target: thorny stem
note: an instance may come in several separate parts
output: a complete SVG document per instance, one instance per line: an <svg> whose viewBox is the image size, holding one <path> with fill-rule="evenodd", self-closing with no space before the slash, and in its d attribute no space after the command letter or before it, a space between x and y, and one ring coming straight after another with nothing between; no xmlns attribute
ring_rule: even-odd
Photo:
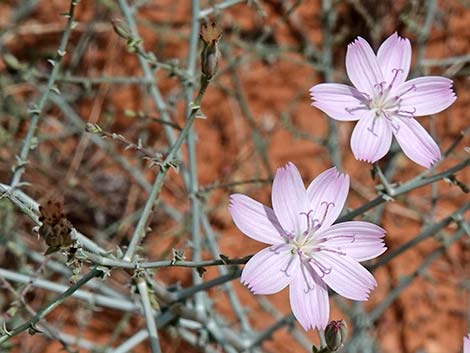
<svg viewBox="0 0 470 353"><path fill-rule="evenodd" d="M84 276L74 285L58 296L53 300L45 307L36 314L33 318L10 331L0 337L0 344L7 341L12 337L17 335L29 329L34 329L34 326L43 318L69 297L76 291L92 279L101 275L103 271L94 268Z"/></svg>
<svg viewBox="0 0 470 353"><path fill-rule="evenodd" d="M391 197L396 197L418 188L438 181L447 178L470 165L470 159L467 159L462 162L450 168L445 171L426 178L427 177L415 178L391 190ZM338 218L337 223L344 222L352 219L359 215L363 214L369 210L389 200L385 195L380 195L372 200L352 211Z"/></svg>
<svg viewBox="0 0 470 353"><path fill-rule="evenodd" d="M455 232L449 239L445 239L444 244L435 250L430 254L426 257L422 263L414 272L407 276L402 278L399 283L387 296L378 306L370 312L368 316L368 320L371 324L378 319L382 314L395 300L411 283L415 278L419 276L424 274L428 267L447 250L449 246L466 234L464 227L462 227L459 231Z"/></svg>
<svg viewBox="0 0 470 353"><path fill-rule="evenodd" d="M335 15L331 0L322 0L323 30L323 56L324 76L326 82L331 82L333 78L332 75L332 29ZM328 126L328 137L326 146L331 157L333 165L335 165L341 169L341 150L338 144L339 142L337 125L335 120L327 118Z"/></svg>
<svg viewBox="0 0 470 353"><path fill-rule="evenodd" d="M201 205L195 193L198 189L198 179L196 149L196 133L193 127L190 127L186 141L188 152L189 176L188 181L189 197L191 214L192 256L195 261L201 261L201 238L200 223L201 217L200 213ZM198 0L191 0L191 32L189 40L189 50L187 74L191 77L195 76L196 62L196 56L199 37L199 24L198 17L200 10ZM186 113L187 120L191 119L192 110L191 105L192 96L194 94L192 85L185 85ZM196 309L202 315L206 315L205 292L199 292L195 295ZM197 270L192 270L193 283L196 285L202 283L202 279Z"/></svg>
<svg viewBox="0 0 470 353"><path fill-rule="evenodd" d="M162 166L156 177L149 196L144 207L144 209L134 232L128 248L123 258L125 261L129 261L133 259L137 245L140 243L145 236L145 228L155 203L161 190L166 175L170 167L184 140L187 136L195 119L196 119L203 96L209 84L209 80L203 75L201 78L201 86L198 94L194 102L191 113L183 129L175 142L170 149L162 163Z"/></svg>
<svg viewBox="0 0 470 353"><path fill-rule="evenodd" d="M142 278L137 278L137 287L140 295L147 327L149 335L152 353L161 353L161 349L160 347L156 324L148 293L148 289L146 281Z"/></svg>
<svg viewBox="0 0 470 353"><path fill-rule="evenodd" d="M71 0L69 10L67 16L68 20L61 41L57 54L54 60L50 61L53 67L49 77L47 87L40 98L37 104L31 109L31 119L27 134L24 140L22 148L20 152L19 160L19 164L16 168L13 174L10 185L14 187L19 183L27 162L28 155L32 145L38 122L49 96L50 92L54 87L55 82L60 69L63 56L65 55L67 46L74 23L74 14L76 6L79 1L77 0Z"/></svg>

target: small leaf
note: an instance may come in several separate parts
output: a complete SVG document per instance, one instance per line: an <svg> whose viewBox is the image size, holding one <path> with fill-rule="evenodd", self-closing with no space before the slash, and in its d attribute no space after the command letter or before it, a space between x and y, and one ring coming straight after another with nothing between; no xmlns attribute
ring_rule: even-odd
<svg viewBox="0 0 470 353"><path fill-rule="evenodd" d="M208 271L203 267L197 267L196 269L200 277L202 278L204 273Z"/></svg>
<svg viewBox="0 0 470 353"><path fill-rule="evenodd" d="M44 256L46 256L59 251L60 250L60 246L50 246L46 251L44 254Z"/></svg>
<svg viewBox="0 0 470 353"><path fill-rule="evenodd" d="M225 255L221 254L219 256L224 263L227 264L228 264L229 259L230 258Z"/></svg>

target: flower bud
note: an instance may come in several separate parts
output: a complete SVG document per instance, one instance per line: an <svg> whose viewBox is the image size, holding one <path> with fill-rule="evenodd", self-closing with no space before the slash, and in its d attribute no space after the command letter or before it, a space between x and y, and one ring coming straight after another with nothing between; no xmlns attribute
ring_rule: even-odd
<svg viewBox="0 0 470 353"><path fill-rule="evenodd" d="M122 20L118 19L112 19L112 25L115 32L117 34L122 38L128 40L132 38L132 33L130 29Z"/></svg>
<svg viewBox="0 0 470 353"><path fill-rule="evenodd" d="M201 25L200 36L203 43L203 49L201 53L201 69L203 74L209 79L213 77L216 73L218 64L218 60L220 56L220 52L218 48L218 43L221 37L221 30L217 26L215 22L212 22L208 24L206 23Z"/></svg>
<svg viewBox="0 0 470 353"><path fill-rule="evenodd" d="M337 352L343 345L344 341L346 340L347 334L347 326L345 320L337 320L339 321L332 320L327 326L325 330L325 338L328 349L333 352Z"/></svg>

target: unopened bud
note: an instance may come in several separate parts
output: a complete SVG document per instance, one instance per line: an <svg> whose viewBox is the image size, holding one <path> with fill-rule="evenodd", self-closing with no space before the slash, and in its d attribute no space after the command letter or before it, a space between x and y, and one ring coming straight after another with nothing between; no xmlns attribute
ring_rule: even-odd
<svg viewBox="0 0 470 353"><path fill-rule="evenodd" d="M122 38L128 40L132 38L132 33L130 29L122 20L118 19L112 19L112 25L115 32L117 34Z"/></svg>
<svg viewBox="0 0 470 353"><path fill-rule="evenodd" d="M103 130L101 128L98 124L87 123L85 129L85 131L89 133L98 134L102 133Z"/></svg>
<svg viewBox="0 0 470 353"><path fill-rule="evenodd" d="M327 326L325 330L325 338L328 349L333 352L337 352L343 345L344 341L346 340L347 334L347 326L345 320L337 320L339 321L332 320Z"/></svg>
<svg viewBox="0 0 470 353"><path fill-rule="evenodd" d="M214 76L217 70L218 60L220 56L220 52L218 48L218 43L222 35L221 31L218 27L214 21L210 23L205 23L201 25L200 37L203 43L203 49L201 53L201 69L204 75L206 75L209 79Z"/></svg>

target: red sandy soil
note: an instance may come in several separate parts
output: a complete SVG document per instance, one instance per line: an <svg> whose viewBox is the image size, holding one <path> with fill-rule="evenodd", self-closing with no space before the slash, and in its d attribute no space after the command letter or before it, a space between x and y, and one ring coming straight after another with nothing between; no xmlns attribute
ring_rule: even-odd
<svg viewBox="0 0 470 353"><path fill-rule="evenodd" d="M288 54L281 58L272 55L264 60L237 48L232 55L247 61L238 72L255 123L261 135L269 141L267 147L272 171L291 160L298 166L306 183L331 165L326 148L314 142L298 138L284 128L280 117L282 112L289 112L295 128L320 137L327 133L326 116L310 106L308 90L312 85L323 81L322 76L298 54ZM423 350L429 353L459 352L466 325L468 303L462 286L470 270L469 239L452 245L447 253L433 264L425 277L418 278L382 316L372 334L382 344L384 353L398 352L407 353ZM98 208L106 209L112 201L120 210L104 212L109 219L132 213L145 201L146 193L112 163L106 154L90 147L80 163L93 171L93 177L69 167L79 139L70 138L56 144L49 143L39 147L41 154L47 155L57 167L53 170L36 154L23 179L35 182L26 192L39 199L52 184L65 194L76 227L86 233L97 227L106 228L87 214ZM235 180L269 177L252 143L252 131L235 98L225 92L234 86L230 74L226 69L231 58L223 57L219 66L220 73L204 98L202 108L207 120L196 120L198 173L200 185ZM243 39L258 36L264 26L273 25L272 41L284 45L299 45L299 31L318 47L323 43L319 1L307 1L296 9L291 19L301 27L280 22L279 6L274 0L262 4L267 16L263 19L247 6L241 4L223 12L221 24L225 31L223 41L236 43L238 30ZM155 114L152 102L143 96L137 86L118 86L100 85L97 94L83 98L77 109L83 120L94 119L105 125L105 112L114 119L107 129L131 137L144 129L148 129L148 142L152 147L164 149L167 143L159 125L138 123L125 116L124 109L142 110ZM77 18L81 24L95 19L101 23L75 74L87 76L141 74L136 58L113 32L108 20L119 15L118 10L97 15L92 1L81 1L78 7ZM145 48L155 52L160 60L186 57L190 14L189 1L157 1L144 7L137 15L148 22L140 28ZM21 61L32 60L30 46L37 50L36 67L44 73L48 69L42 57L57 47L64 21L57 14L67 10L66 1L42 1L36 11L19 26L24 30L6 44ZM459 1L440 1L440 12L431 30L425 58L443 58L468 53L470 45L470 11ZM431 189L428 185L386 205L382 225L387 231L386 243L389 249L394 249L415 236L426 223L430 222ZM105 343L120 317L118 313L109 311L90 313L84 305L71 300L48 316L50 323L59 322L64 331L76 333L83 324L83 338ZM218 233L221 253L231 257L241 257L258 251L262 245L243 236L233 224L226 207L230 190L220 189L208 194L207 209L211 209L210 220ZM364 307L374 308L398 282L400 278L412 272L439 243L429 238L376 272L378 287ZM352 158L349 141L353 123L338 123L340 143L342 147L342 168L353 180L347 207L354 208L375 197L375 182L370 176L370 166ZM433 130L443 151L448 148L464 128L468 127L469 83L467 74L455 77L455 89L459 99L453 106L434 118ZM358 34L371 39L361 17L346 4L339 6L338 33L343 33L334 53L334 82L343 81L345 45ZM166 249L185 245L184 239L175 242L171 235L178 225L158 219L158 214L144 244L148 259L163 257ZM466 197L459 189L444 182L436 183L439 197L434 212L434 220L445 217L462 204ZM399 13L408 3L395 2L388 16L380 17L383 28L374 47L396 29L416 43L416 35L406 31ZM250 317L253 327L260 330L272 323L272 317L263 312L246 288L234 281L234 285L242 303L251 308ZM179 176L170 173L162 198L182 210L189 208ZM264 345L271 352L298 352L302 350L284 328ZM61 345L26 335L21 336L19 352L57 352ZM185 269L159 270L156 278L170 284L179 281L183 287L191 285L191 272ZM395 182L408 180L424 170L403 156L399 157ZM270 184L241 186L235 189L265 203L270 204ZM191 352L190 348L164 331L162 339L163 352ZM224 292L214 289L209 292L214 299L216 310L227 317L234 318ZM9 89L26 102L34 101L38 95L36 88L25 82ZM159 71L159 86L165 98L177 93L177 82ZM1 147L1 181L8 180L9 171L15 152ZM288 294L286 290L268 298L281 313L290 313ZM438 171L462 161L468 140L461 143ZM13 2L0 3L0 27L7 24ZM123 193L109 190L98 182L108 180L121 181ZM38 133L60 131L62 126L42 123ZM136 319L124 331L123 336L131 335L136 327L143 327L142 319ZM46 298L40 293L30 302L33 307L40 308ZM75 47L83 29L80 25L72 35L71 48ZM135 152L123 152L136 166L141 164ZM344 317L332 301L332 320ZM132 227L120 230L117 237L126 238L132 234ZM130 281L125 273L112 275L123 283ZM174 116L183 117L183 104L177 104ZM203 277L207 280L217 275L216 269L210 269ZM438 68L425 73L440 75L450 73ZM458 175L462 182L470 181L467 170ZM149 24L163 24L166 31L152 29ZM431 118L419 119L428 130L431 125ZM134 352L146 352L149 348L142 343ZM57 108L49 113L64 120ZM51 30L40 34L34 25ZM152 180L154 173L147 168L148 180ZM0 61L0 73L6 70L5 63ZM317 343L316 332L307 334ZM27 130L27 123L23 123L22 134ZM213 258L208 252L204 258Z"/></svg>

